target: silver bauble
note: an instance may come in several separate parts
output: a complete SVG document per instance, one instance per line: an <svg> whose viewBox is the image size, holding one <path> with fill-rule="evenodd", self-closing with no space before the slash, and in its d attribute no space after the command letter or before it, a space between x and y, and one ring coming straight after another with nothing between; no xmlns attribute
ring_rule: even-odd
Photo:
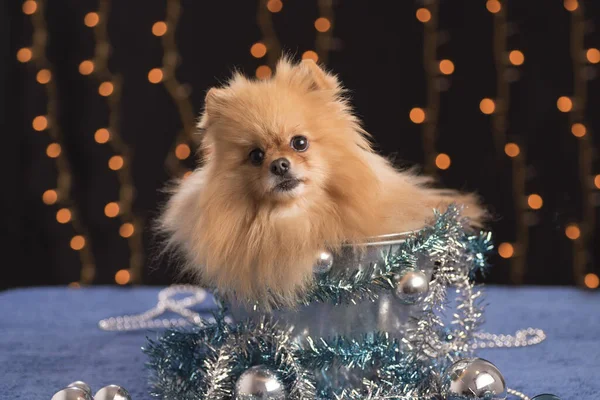
<svg viewBox="0 0 600 400"><path fill-rule="evenodd" d="M507 396L507 391L504 379L498 368L489 361L479 358L471 358L458 361L451 365L445 373L444 381L447 400L461 399L473 397L488 400L505 400Z"/></svg>
<svg viewBox="0 0 600 400"><path fill-rule="evenodd" d="M404 271L395 277L396 284L395 293L396 297L403 302L409 304L414 304L424 299L429 290L429 280L423 271L415 270L411 269Z"/></svg>
<svg viewBox="0 0 600 400"><path fill-rule="evenodd" d="M530 399L533 400L560 400L560 398L555 395L551 394L540 394Z"/></svg>
<svg viewBox="0 0 600 400"><path fill-rule="evenodd" d="M100 389L94 396L94 400L131 400L129 393L123 388L117 385L109 385Z"/></svg>
<svg viewBox="0 0 600 400"><path fill-rule="evenodd" d="M258 365L250 368L243 372L236 382L235 389L235 400L286 400L286 395L285 388L283 383L275 373L264 365Z"/></svg>
<svg viewBox="0 0 600 400"><path fill-rule="evenodd" d="M90 396L92 395L92 391L89 385L86 383L82 381L76 381L71 383L67 386L68 388L73 387L78 388L83 390L90 394Z"/></svg>
<svg viewBox="0 0 600 400"><path fill-rule="evenodd" d="M56 393L50 400L94 400L89 392L85 391L85 390L78 387L68 387Z"/></svg>
<svg viewBox="0 0 600 400"><path fill-rule="evenodd" d="M321 251L318 255L313 270L315 273L320 274L328 273L331 269L333 265L334 258L332 253L328 251Z"/></svg>

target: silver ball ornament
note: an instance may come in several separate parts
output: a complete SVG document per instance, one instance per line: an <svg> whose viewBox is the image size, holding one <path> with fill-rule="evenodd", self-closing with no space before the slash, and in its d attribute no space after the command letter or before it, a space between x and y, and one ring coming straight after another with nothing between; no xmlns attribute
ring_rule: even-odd
<svg viewBox="0 0 600 400"><path fill-rule="evenodd" d="M66 387L70 388L73 387L81 389L88 393L89 393L90 396L92 396L92 391L89 385L86 383L82 381L76 381L71 383Z"/></svg>
<svg viewBox="0 0 600 400"><path fill-rule="evenodd" d="M275 373L264 365L258 365L250 368L243 372L236 382L234 400L286 400L286 395L285 388L283 383Z"/></svg>
<svg viewBox="0 0 600 400"><path fill-rule="evenodd" d="M94 397L94 400L131 400L129 393L123 388L117 385L109 385L104 387L97 391Z"/></svg>
<svg viewBox="0 0 600 400"><path fill-rule="evenodd" d="M414 304L423 300L429 291L429 280L425 273L418 270L409 269L396 276L395 279L396 283L395 294L398 299L407 304Z"/></svg>
<svg viewBox="0 0 600 400"><path fill-rule="evenodd" d="M94 400L90 393L81 388L77 387L68 387L56 393L50 400Z"/></svg>
<svg viewBox="0 0 600 400"><path fill-rule="evenodd" d="M317 274L322 274L327 273L331 270L334 261L334 257L332 253L328 251L322 251L318 253L317 259L313 268L313 271Z"/></svg>
<svg viewBox="0 0 600 400"><path fill-rule="evenodd" d="M472 397L485 400L505 400L507 397L507 388L503 376L495 365L488 361L480 358L471 358L458 361L451 365L445 373L445 388L447 400L462 399L465 397Z"/></svg>
<svg viewBox="0 0 600 400"><path fill-rule="evenodd" d="M530 399L533 400L560 400L560 398L555 395L551 394L540 394Z"/></svg>

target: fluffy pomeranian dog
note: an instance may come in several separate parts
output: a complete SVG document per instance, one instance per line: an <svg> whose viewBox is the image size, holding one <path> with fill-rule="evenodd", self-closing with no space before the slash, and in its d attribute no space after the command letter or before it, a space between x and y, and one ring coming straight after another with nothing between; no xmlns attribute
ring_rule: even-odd
<svg viewBox="0 0 600 400"><path fill-rule="evenodd" d="M352 112L338 79L309 59L296 64L285 58L279 62L274 76L267 80L248 79L237 72L224 87L210 89L206 96L205 109L199 123L205 164L177 185L160 220L162 230L168 235L169 245L182 249L186 262L185 270L197 275L203 284L216 288L220 294L234 296L237 300L261 304L292 304L312 280L313 268L317 255L322 249L338 250L343 243L363 241L367 237L420 229L432 218L434 208L443 209L451 203L464 204L463 214L469 217L474 225L480 224L484 214L475 196L452 191L430 188L428 178L418 176L412 171L400 171L372 150L368 135Z"/></svg>

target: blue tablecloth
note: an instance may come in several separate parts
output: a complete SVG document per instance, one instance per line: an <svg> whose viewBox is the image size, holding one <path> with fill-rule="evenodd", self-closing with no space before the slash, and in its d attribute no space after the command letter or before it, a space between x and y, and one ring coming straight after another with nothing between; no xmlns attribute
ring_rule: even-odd
<svg viewBox="0 0 600 400"><path fill-rule="evenodd" d="M98 321L108 317L142 312L155 305L159 288L135 288L96 287L87 289L43 288L11 290L0 293L0 399L49 400L54 393L72 381L84 380L95 390L107 384L118 384L129 390L134 400L149 399L147 382L148 372L144 366L146 359L140 348L146 343L146 337L156 337L158 332L106 332L98 328ZM530 395L548 392L559 395L563 400L600 400L600 292L592 293L572 288L506 287L486 287L486 307L484 330L497 333L511 333L521 328L532 327L545 329L548 339L543 343L534 347L503 349L488 349L480 351L478 355L495 363L503 373L509 386Z"/></svg>

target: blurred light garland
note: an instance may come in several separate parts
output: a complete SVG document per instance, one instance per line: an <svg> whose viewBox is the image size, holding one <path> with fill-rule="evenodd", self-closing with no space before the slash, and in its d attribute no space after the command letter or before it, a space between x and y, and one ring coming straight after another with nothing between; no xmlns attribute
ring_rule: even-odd
<svg viewBox="0 0 600 400"><path fill-rule="evenodd" d="M34 120L34 130L47 130L52 142L47 148L46 152L47 156L54 159L57 171L57 188L47 190L41 199L48 205L58 204L61 208L57 211L57 222L62 223L70 223L76 235L71 238L70 244L72 249L78 251L82 266L80 273L79 283L75 282L71 285L88 284L93 281L95 273L95 264L88 233L80 218L80 213L75 202L71 197L72 179L71 166L68 158L67 149L59 123L58 98L56 83L52 73L53 67L45 54L48 37L45 16L45 0L38 0L34 2L30 1L23 5L23 11L32 18L33 34L32 58L38 71L36 75L37 81L45 87L47 101L47 109L45 119Z"/></svg>
<svg viewBox="0 0 600 400"><path fill-rule="evenodd" d="M279 0L259 0L257 14L257 22L261 32L262 36L261 42L256 43L251 50L254 57L258 58L267 57L266 64L260 65L256 71L256 76L261 79L265 79L270 77L282 52L280 43L273 25L272 14L280 12L284 4ZM257 52L253 51L258 44L261 50Z"/></svg>
<svg viewBox="0 0 600 400"><path fill-rule="evenodd" d="M333 0L318 0L319 18L315 21L316 37L316 43L315 48L318 61L323 64L327 64L329 53L333 47L334 12L333 9Z"/></svg>
<svg viewBox="0 0 600 400"><path fill-rule="evenodd" d="M515 207L516 240L514 244L504 243L499 248L499 254L504 258L510 258L511 265L510 276L511 282L518 284L523 283L526 266L529 237L529 230L527 222L526 175L526 150L523 144L507 141L508 114L510 103L510 96L509 63L521 65L524 57L512 57L507 48L508 29L507 22L507 6L504 2L494 1L491 5L489 1L487 8L493 15L494 22L493 37L493 51L496 70L496 94L495 101L490 99L483 99L480 105L481 111L486 114L491 114L493 136L496 150L499 158L505 154L511 159L512 181L512 191Z"/></svg>
<svg viewBox="0 0 600 400"><path fill-rule="evenodd" d="M427 105L425 109L417 108L413 108L409 115L412 122L418 124L423 124L422 139L425 160L424 161L424 169L427 174L433 176L437 175L437 171L436 166L441 169L447 169L450 164L450 158L444 154L440 156L436 150L437 128L439 115L440 97L440 89L438 83L438 78L440 72L437 59L438 37L438 24L439 0L433 0L427 3L427 7L418 9L416 13L416 17L424 26L423 53L423 67L425 72L426 84L426 97Z"/></svg>
<svg viewBox="0 0 600 400"><path fill-rule="evenodd" d="M593 266L593 261L590 256L591 240L595 227L596 211L593 168L593 147L592 132L586 124L587 80L588 80L585 44L585 11L583 2L571 2L569 8L566 2L565 7L571 14L571 25L570 46L573 69L573 95L568 116L570 129L578 142L579 158L579 176L582 194L581 208L582 212L578 226L572 224L571 229L579 228L580 235L570 235L573 242L573 271L575 284L585 285L584 277L588 268Z"/></svg>
<svg viewBox="0 0 600 400"><path fill-rule="evenodd" d="M173 147L168 153L165 164L172 175L179 177L184 176L189 170L181 165L180 161L187 159L196 151L197 145L194 138L195 122L195 116L193 107L189 99L188 89L177 80L176 73L177 66L181 61L181 57L177 45L175 37L181 12L181 0L167 0L166 19L164 22L166 31L162 32L161 39L164 54L163 57L163 65L160 71L161 80L177 107L182 124L182 130L178 133Z"/></svg>
<svg viewBox="0 0 600 400"><path fill-rule="evenodd" d="M85 21L86 25L93 28L95 41L94 58L91 62L91 73L100 83L98 90L100 95L107 98L107 102L109 109L108 140L102 143L108 143L115 154L109 161L108 165L111 170L116 171L119 184L119 198L117 203L113 202L106 204L105 213L109 218L119 215L122 223L120 230L121 236L127 239L130 252L128 281L118 281L121 285L129 282L140 283L144 260L144 253L142 237L144 221L133 212L133 204L136 193L131 170L132 156L128 146L121 137L119 132L120 114L120 104L122 85L122 76L118 74L112 74L108 66L111 50L107 28L111 4L110 0L100 0L98 13L87 13ZM95 14L94 18L87 17Z"/></svg>

